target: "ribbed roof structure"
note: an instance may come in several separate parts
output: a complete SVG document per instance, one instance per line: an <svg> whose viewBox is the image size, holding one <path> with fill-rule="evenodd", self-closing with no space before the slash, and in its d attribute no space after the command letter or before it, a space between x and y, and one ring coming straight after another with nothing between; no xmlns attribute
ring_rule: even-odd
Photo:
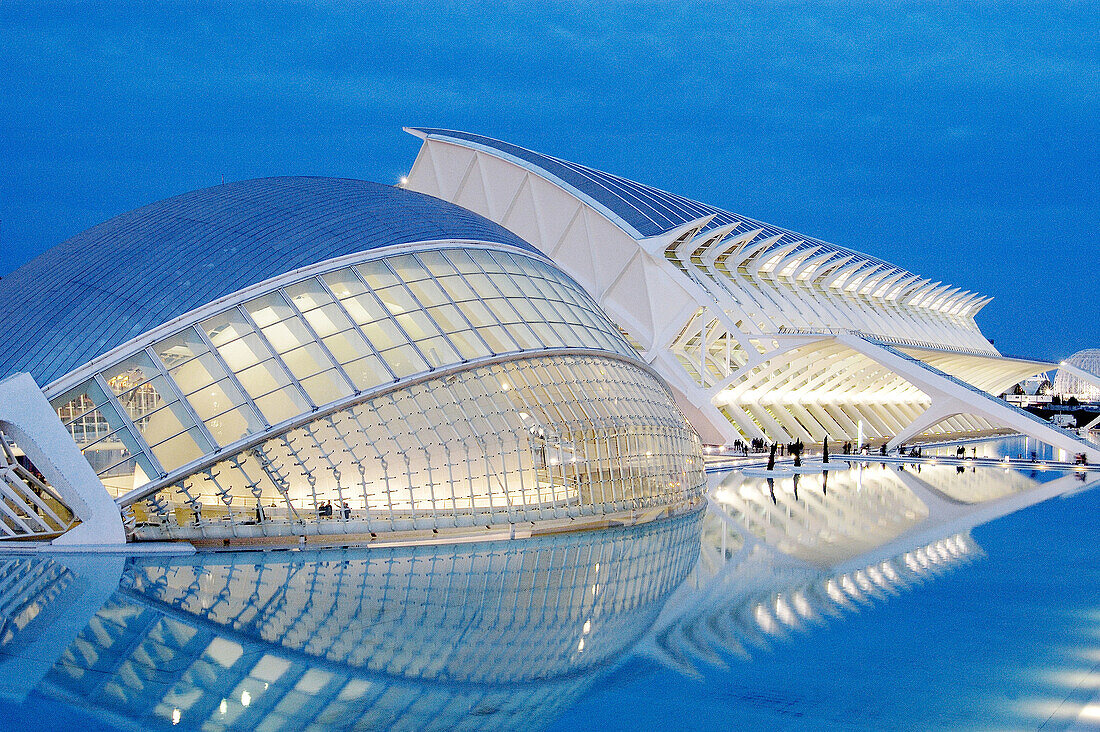
<svg viewBox="0 0 1100 732"><path fill-rule="evenodd" d="M278 177L229 183L176 196L115 217L56 246L0 280L0 320L5 332L5 345L0 354L0 378L26 370L43 386L135 337L207 303L282 274L334 258L396 244L442 239L471 240L509 245L533 251L531 246L504 228L476 214L430 196L365 181L316 177Z"/></svg>
<svg viewBox="0 0 1100 732"><path fill-rule="evenodd" d="M1083 397L1089 400L1100 398L1100 387L1084 378L1061 367L1056 374L1053 385L1054 394ZM1087 349L1078 352L1065 359L1063 364L1100 378L1100 349Z"/></svg>
<svg viewBox="0 0 1100 732"><path fill-rule="evenodd" d="M794 251L814 248L851 255L852 260L885 265L897 271L903 271L875 257L784 229L624 178L488 137L471 133L435 128L407 128L410 132L458 143L468 147L479 146L546 174L585 197L637 239L663 234L690 222L709 216L714 216L702 231L740 224L739 231L759 230L754 239L778 238L771 244L775 248L797 243Z"/></svg>

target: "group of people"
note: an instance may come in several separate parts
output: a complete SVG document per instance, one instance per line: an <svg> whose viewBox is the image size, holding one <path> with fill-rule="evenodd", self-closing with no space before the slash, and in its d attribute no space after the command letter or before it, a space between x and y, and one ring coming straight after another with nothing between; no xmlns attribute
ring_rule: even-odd
<svg viewBox="0 0 1100 732"><path fill-rule="evenodd" d="M334 514L334 506L332 502L326 500L319 505L318 510L318 515L321 517L332 517ZM348 503L345 501L341 506L336 506L342 510L343 518L346 519L350 518L351 513L351 509Z"/></svg>

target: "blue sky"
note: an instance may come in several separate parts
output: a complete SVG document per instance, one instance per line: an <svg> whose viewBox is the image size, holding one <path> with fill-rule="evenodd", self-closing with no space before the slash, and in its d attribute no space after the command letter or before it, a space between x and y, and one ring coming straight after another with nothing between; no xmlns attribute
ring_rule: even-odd
<svg viewBox="0 0 1100 732"><path fill-rule="evenodd" d="M318 174L394 182L412 163L419 141L400 132L403 125L450 127L483 133L623 175L766 221L876 255L929 277L995 296L978 321L1005 353L1055 359L1100 343L1096 300L1100 247L1100 2L594 3L509 3L499 7L425 3L31 3L3 0L0 11L0 275L83 229L139 205L222 181L281 174Z"/></svg>

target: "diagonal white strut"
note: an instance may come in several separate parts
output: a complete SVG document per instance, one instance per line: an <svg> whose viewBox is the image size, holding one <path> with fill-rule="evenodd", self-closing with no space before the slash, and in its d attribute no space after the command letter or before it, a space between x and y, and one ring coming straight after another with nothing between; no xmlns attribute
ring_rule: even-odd
<svg viewBox="0 0 1100 732"><path fill-rule="evenodd" d="M895 436L888 444L888 449L893 449L946 417L964 414L975 414L1073 454L1084 453L1092 462L1100 461L1100 447L1078 437L961 380L955 378L893 348L872 342L852 334L837 335L838 341L895 372L931 397L932 403L924 414Z"/></svg>

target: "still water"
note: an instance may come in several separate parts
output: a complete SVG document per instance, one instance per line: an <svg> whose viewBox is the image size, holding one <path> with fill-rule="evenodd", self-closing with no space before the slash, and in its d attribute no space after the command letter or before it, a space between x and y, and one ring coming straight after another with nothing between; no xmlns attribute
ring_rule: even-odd
<svg viewBox="0 0 1100 732"><path fill-rule="evenodd" d="M873 465L775 479L734 471L715 476L707 513L646 526L509 542L395 549L207 553L175 557L0 556L0 728L28 730L97 729L516 729L1090 729L1100 726L1100 490L1100 474L978 467Z"/></svg>

